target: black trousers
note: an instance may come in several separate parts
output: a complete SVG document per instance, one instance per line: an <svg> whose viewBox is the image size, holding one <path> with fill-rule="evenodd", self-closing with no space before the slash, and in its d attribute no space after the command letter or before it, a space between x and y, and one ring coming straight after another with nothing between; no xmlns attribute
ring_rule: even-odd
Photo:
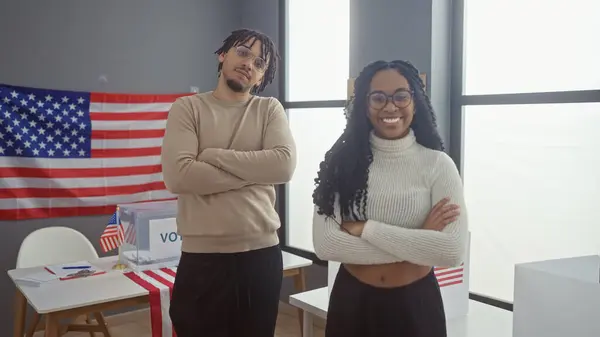
<svg viewBox="0 0 600 337"><path fill-rule="evenodd" d="M349 273L342 264L339 270L331 293L326 325L325 337L446 337L446 320L439 285L433 271L423 278L405 286L394 288L380 288L365 284Z"/></svg>
<svg viewBox="0 0 600 337"><path fill-rule="evenodd" d="M170 307L170 317L177 337L273 337L277 319L283 267L281 248L278 246L246 252L226 254L215 253L201 254L183 253L178 267L173 289Z"/></svg>

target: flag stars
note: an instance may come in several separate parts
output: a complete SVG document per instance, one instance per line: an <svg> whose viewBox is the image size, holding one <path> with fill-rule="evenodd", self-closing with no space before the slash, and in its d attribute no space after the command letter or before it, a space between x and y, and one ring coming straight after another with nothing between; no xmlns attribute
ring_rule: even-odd
<svg viewBox="0 0 600 337"><path fill-rule="evenodd" d="M82 158L90 156L91 135L87 134L92 125L88 111L90 102L89 97L76 93L31 90L30 92L0 88L0 129L0 145L2 149L0 156L62 158Z"/></svg>
<svg viewBox="0 0 600 337"><path fill-rule="evenodd" d="M0 146L0 154L5 154L5 149L4 148Z"/></svg>

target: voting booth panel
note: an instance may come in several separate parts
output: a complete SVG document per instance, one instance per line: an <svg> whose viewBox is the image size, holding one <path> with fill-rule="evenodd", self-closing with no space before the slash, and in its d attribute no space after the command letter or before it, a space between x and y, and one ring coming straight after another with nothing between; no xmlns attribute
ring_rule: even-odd
<svg viewBox="0 0 600 337"><path fill-rule="evenodd" d="M468 314L469 294L469 278L470 256L470 234L469 236L465 260L461 266L453 268L434 268L435 273L440 287L444 305L445 314L447 319L457 318ZM332 288L340 266L340 262L328 261L328 294L331 294Z"/></svg>
<svg viewBox="0 0 600 337"><path fill-rule="evenodd" d="M550 337L576 336L581 337L600 337L600 322L598 318L600 311L600 257L596 255L576 257L518 264L515 266L513 312L513 337L522 337L539 336Z"/></svg>
<svg viewBox="0 0 600 337"><path fill-rule="evenodd" d="M124 231L125 242L120 248L120 253L129 267L136 271L155 269L165 267L173 267L178 264L181 254L181 238L177 233L176 219L177 211L177 200L149 202L118 205L119 215Z"/></svg>

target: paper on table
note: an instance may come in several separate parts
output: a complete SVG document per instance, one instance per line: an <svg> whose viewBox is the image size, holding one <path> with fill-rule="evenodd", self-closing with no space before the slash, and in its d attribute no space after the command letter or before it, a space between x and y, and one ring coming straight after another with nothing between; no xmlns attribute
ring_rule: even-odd
<svg viewBox="0 0 600 337"><path fill-rule="evenodd" d="M59 277L45 270L40 271L36 271L22 277L15 279L15 282L24 285L32 286L37 287L44 283L52 281L58 280Z"/></svg>
<svg viewBox="0 0 600 337"><path fill-rule="evenodd" d="M70 269L67 267L89 266L88 270L96 272L100 272L103 270L91 264L87 261L78 261L74 262L47 266L44 268L51 273L61 278L65 278L70 276L80 271L84 269Z"/></svg>

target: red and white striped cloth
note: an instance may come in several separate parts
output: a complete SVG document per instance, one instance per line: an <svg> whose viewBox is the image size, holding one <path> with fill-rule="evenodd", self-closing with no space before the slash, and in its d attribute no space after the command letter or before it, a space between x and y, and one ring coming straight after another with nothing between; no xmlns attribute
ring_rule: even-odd
<svg viewBox="0 0 600 337"><path fill-rule="evenodd" d="M172 326L169 314L170 303L175 276L177 268L162 268L157 270L149 270L138 272L128 272L124 274L134 282L146 289L149 293L150 314L152 337L177 337Z"/></svg>
<svg viewBox="0 0 600 337"><path fill-rule="evenodd" d="M6 220L111 214L117 204L170 199L175 197L166 190L163 182L160 155L168 111L176 98L190 94L120 94L56 90L0 85L0 178L4 187L0 189L0 219Z"/></svg>
<svg viewBox="0 0 600 337"><path fill-rule="evenodd" d="M436 267L434 269L434 273L438 281L440 287L446 287L461 284L464 282L464 263L457 267L448 268Z"/></svg>

